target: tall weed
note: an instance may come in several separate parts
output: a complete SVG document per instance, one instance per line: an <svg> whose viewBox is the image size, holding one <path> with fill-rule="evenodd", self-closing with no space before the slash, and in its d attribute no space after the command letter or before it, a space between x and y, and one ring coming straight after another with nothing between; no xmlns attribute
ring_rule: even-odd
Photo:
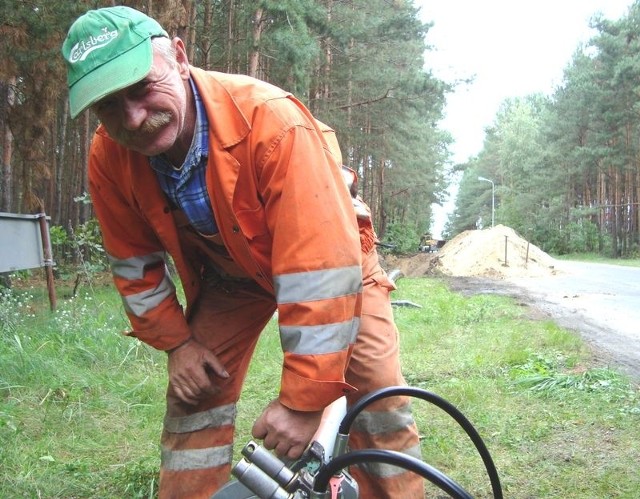
<svg viewBox="0 0 640 499"><path fill-rule="evenodd" d="M435 392L457 406L480 432L498 467L507 498L604 497L635 498L640 487L640 444L636 436L640 420L640 396L636 385L609 366L599 365L580 338L548 321L531 321L523 308L508 298L493 296L463 297L452 293L437 279L402 279L393 297L419 303L423 308L395 308L404 373L409 384ZM128 327L119 300L111 287L94 286L60 302L58 311L49 312L47 301L32 288L2 293L0 336L0 497L99 498L156 497L159 460L158 441L162 424L165 382L165 355L121 334ZM413 410L420 433L424 460L455 479L476 497L490 497L489 483L480 459L465 433L444 412L422 401L414 401ZM276 320L271 322L259 342L239 406L236 453L249 440L252 423L270 399L277 397L281 358ZM440 494L428 485L430 495Z"/></svg>

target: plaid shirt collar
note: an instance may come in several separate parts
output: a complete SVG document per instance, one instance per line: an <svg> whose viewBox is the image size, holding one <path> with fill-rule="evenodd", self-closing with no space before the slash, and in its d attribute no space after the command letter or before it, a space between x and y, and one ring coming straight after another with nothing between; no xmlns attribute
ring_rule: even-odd
<svg viewBox="0 0 640 499"><path fill-rule="evenodd" d="M175 169L164 155L150 157L150 164L155 171L161 188L175 207L182 209L191 224L195 229L204 234L214 234L218 232L207 189L206 178L209 139L208 134L208 122L205 110L200 96L192 80L189 79L193 92L196 110L196 122L194 130L194 136L186 157L180 169Z"/></svg>

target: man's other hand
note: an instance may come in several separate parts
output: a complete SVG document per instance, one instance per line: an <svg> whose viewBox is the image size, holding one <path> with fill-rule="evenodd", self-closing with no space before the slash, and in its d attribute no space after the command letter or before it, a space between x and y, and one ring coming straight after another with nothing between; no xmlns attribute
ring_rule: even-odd
<svg viewBox="0 0 640 499"><path fill-rule="evenodd" d="M215 355L196 340L192 339L168 353L168 370L169 380L174 391L180 400L190 405L194 405L208 396L216 394L220 390L217 378L226 379L229 375L222 364Z"/></svg>
<svg viewBox="0 0 640 499"><path fill-rule="evenodd" d="M275 450L276 455L281 458L296 459L300 457L306 448L318 427L323 413L322 411L312 412L294 411L281 404L278 400L273 400L266 408L253 425L252 434L254 438L263 440L264 447L270 450Z"/></svg>

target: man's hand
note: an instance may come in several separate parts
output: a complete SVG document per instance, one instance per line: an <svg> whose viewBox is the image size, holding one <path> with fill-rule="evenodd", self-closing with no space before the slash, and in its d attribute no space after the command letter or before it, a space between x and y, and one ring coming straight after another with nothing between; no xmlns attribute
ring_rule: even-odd
<svg viewBox="0 0 640 499"><path fill-rule="evenodd" d="M225 380L229 375L222 364L215 355L196 340L192 339L168 353L168 368L169 380L177 396L184 402L190 405L194 405L207 396L216 394L220 389L214 375Z"/></svg>
<svg viewBox="0 0 640 499"><path fill-rule="evenodd" d="M278 457L283 458L296 459L300 457L312 438L319 425L323 412L305 412L292 410L281 404L278 400L273 400L266 408L253 425L252 434L254 438L262 439L265 449L274 449Z"/></svg>

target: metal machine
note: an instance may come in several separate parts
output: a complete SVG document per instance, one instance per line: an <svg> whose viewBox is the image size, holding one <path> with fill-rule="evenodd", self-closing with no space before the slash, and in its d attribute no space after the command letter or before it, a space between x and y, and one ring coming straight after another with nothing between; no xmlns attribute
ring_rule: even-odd
<svg viewBox="0 0 640 499"><path fill-rule="evenodd" d="M350 428L357 415L368 405L384 397L401 395L419 398L435 405L449 414L465 431L471 439L482 458L489 477L495 499L502 499L502 490L497 471L490 455L480 436L464 415L448 402L435 394L421 389L408 387L390 387L371 393L347 410L346 401L343 397L325 409L321 425L301 458L288 466L270 452L252 441L247 444L242 451L243 458L235 465L232 472L236 479L229 482L213 495L212 499L354 499L359 497L357 484L345 469L352 465L365 462L377 462L395 465L421 475L455 499L469 499L473 497L453 480L435 468L420 460L395 451L375 449L348 451L347 444Z"/></svg>

